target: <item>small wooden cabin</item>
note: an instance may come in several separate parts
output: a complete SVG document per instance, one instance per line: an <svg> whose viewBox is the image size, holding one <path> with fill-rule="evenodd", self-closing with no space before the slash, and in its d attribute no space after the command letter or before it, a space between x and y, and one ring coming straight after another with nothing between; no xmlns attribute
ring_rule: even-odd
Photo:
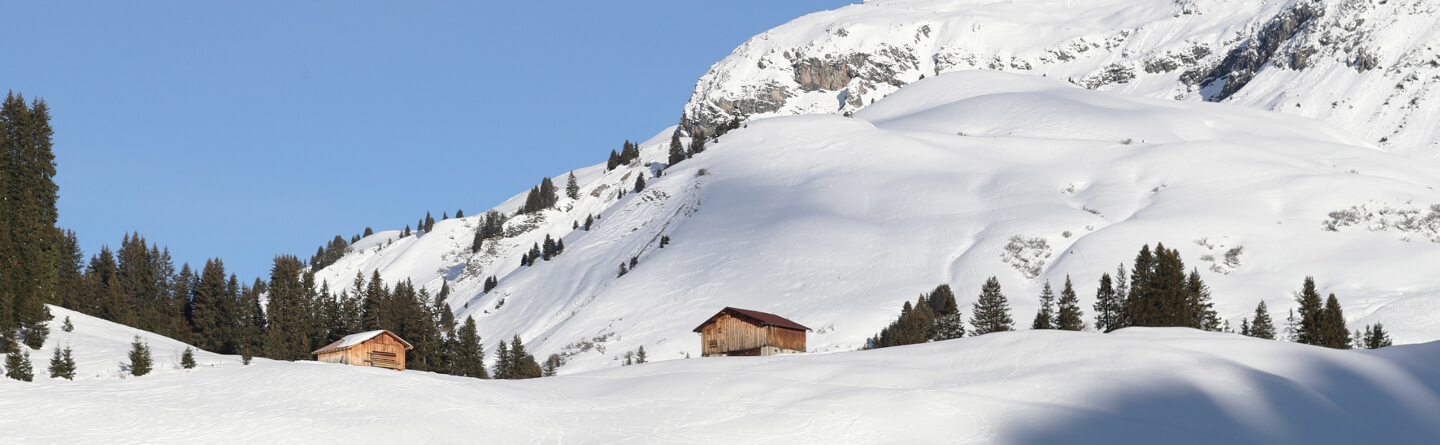
<svg viewBox="0 0 1440 445"><path fill-rule="evenodd" d="M762 312L726 307L693 330L702 335L702 355L706 357L727 356L766 356L784 353L802 353L806 351L806 333L810 329L792 321L776 315Z"/></svg>
<svg viewBox="0 0 1440 445"><path fill-rule="evenodd" d="M400 370L405 370L406 350L414 349L412 345L387 330L372 331L349 335L316 351L312 352L320 362L348 364L358 366L369 366Z"/></svg>

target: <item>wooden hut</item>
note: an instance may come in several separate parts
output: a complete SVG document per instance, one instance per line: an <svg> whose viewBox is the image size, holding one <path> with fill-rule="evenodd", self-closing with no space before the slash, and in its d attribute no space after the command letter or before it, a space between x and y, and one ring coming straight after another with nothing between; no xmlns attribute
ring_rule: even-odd
<svg viewBox="0 0 1440 445"><path fill-rule="evenodd" d="M317 356L317 361L323 362L378 367L399 370L405 370L406 350L414 349L412 345L387 330L378 330L349 335L311 353Z"/></svg>
<svg viewBox="0 0 1440 445"><path fill-rule="evenodd" d="M806 351L806 333L810 329L792 321L776 315L762 312L726 307L693 330L702 335L702 353L703 357L728 356L766 356L784 353L802 353Z"/></svg>

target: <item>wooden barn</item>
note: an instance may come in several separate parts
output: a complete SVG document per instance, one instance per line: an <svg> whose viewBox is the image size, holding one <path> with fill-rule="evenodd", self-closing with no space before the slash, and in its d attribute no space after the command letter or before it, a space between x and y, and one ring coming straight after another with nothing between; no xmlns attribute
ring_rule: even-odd
<svg viewBox="0 0 1440 445"><path fill-rule="evenodd" d="M348 364L358 366L369 366L400 370L405 370L406 350L414 349L412 345L387 330L376 330L347 336L313 352L319 362Z"/></svg>
<svg viewBox="0 0 1440 445"><path fill-rule="evenodd" d="M702 335L702 355L706 357L727 356L766 356L784 353L802 353L806 351L806 333L810 329L792 321L776 315L762 312L726 307L693 330Z"/></svg>

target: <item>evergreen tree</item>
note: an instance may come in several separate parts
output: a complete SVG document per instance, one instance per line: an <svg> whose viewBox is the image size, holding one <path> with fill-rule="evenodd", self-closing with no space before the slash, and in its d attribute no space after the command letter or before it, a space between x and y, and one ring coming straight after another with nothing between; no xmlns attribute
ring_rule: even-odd
<svg viewBox="0 0 1440 445"><path fill-rule="evenodd" d="M691 157L703 152L705 149L706 137L703 131L697 130L695 134L692 137L689 149Z"/></svg>
<svg viewBox="0 0 1440 445"><path fill-rule="evenodd" d="M635 363L640 364L647 362L647 355L643 346L643 345L639 347L635 357L636 357Z"/></svg>
<svg viewBox="0 0 1440 445"><path fill-rule="evenodd" d="M463 209L457 209L457 213L455 217L458 218L462 218L466 215L464 215Z"/></svg>
<svg viewBox="0 0 1440 445"><path fill-rule="evenodd" d="M1123 309L1120 296L1113 287L1111 277L1108 273L1104 273L1100 280L1096 295L1096 301L1093 307L1095 311L1095 327L1098 332L1110 332L1120 328Z"/></svg>
<svg viewBox="0 0 1440 445"><path fill-rule="evenodd" d="M492 275L492 276L486 279L482 292L488 293L496 287L498 286L498 278Z"/></svg>
<svg viewBox="0 0 1440 445"><path fill-rule="evenodd" d="M566 188L566 193L567 197L573 200L579 199L580 195L579 194L580 189L573 171L568 174Z"/></svg>
<svg viewBox="0 0 1440 445"><path fill-rule="evenodd" d="M585 231L589 231L594 222L594 220L593 215L587 215L587 217L583 226L583 227Z"/></svg>
<svg viewBox="0 0 1440 445"><path fill-rule="evenodd" d="M1393 342L1381 323L1378 322L1373 325L1367 325L1364 332L1362 347L1369 349L1376 349L1384 347L1392 346Z"/></svg>
<svg viewBox="0 0 1440 445"><path fill-rule="evenodd" d="M612 150L608 159L607 160L607 171L611 171L618 167L621 163L619 154Z"/></svg>
<svg viewBox="0 0 1440 445"><path fill-rule="evenodd" d="M63 321L62 328L62 332L73 332L74 327L68 316L66 316Z"/></svg>
<svg viewBox="0 0 1440 445"><path fill-rule="evenodd" d="M1348 349L1352 348L1350 333L1345 324L1345 319L1340 305L1333 292L1328 297L1322 312L1321 323L1321 330L1322 346L1338 349Z"/></svg>
<svg viewBox="0 0 1440 445"><path fill-rule="evenodd" d="M461 326L456 337L456 345L454 369L453 374L484 379L489 378L483 361L484 357L483 346L474 319L466 316L466 320Z"/></svg>
<svg viewBox="0 0 1440 445"><path fill-rule="evenodd" d="M673 133L670 143L669 148L668 165L673 166L686 159L686 154L684 148L681 144L679 130Z"/></svg>
<svg viewBox="0 0 1440 445"><path fill-rule="evenodd" d="M14 352L9 353L5 362L6 376L12 379L29 382L33 380L33 368L27 351L21 349Z"/></svg>
<svg viewBox="0 0 1440 445"><path fill-rule="evenodd" d="M364 228L363 237L368 237L373 235L374 233L373 229L368 226Z"/></svg>
<svg viewBox="0 0 1440 445"><path fill-rule="evenodd" d="M48 370L51 378L63 378L69 380L73 380L76 372L76 366L73 357L72 350L68 346L62 349L57 346L54 351Z"/></svg>
<svg viewBox="0 0 1440 445"><path fill-rule="evenodd" d="M26 105L23 96L9 93L0 107L0 191L0 324L0 330L11 331L17 328L27 332L26 344L36 347L43 342L44 336L39 330L49 317L43 303L56 301L59 286L58 267L61 262L62 232L54 227L58 214L55 203L58 195L58 187L53 180L56 170L52 148L53 131L50 127L48 105L38 98Z"/></svg>
<svg viewBox="0 0 1440 445"><path fill-rule="evenodd" d="M639 192L643 191L646 185L643 175L637 175L636 181L634 185L634 191L638 193Z"/></svg>
<svg viewBox="0 0 1440 445"><path fill-rule="evenodd" d="M1327 344L1324 327L1324 309L1322 301L1315 287L1313 277L1306 276L1302 288L1295 296L1299 307L1297 324L1294 341L1304 344L1323 346Z"/></svg>
<svg viewBox="0 0 1440 445"><path fill-rule="evenodd" d="M152 368L152 361L151 352L148 344L141 340L140 336L136 335L132 343L132 347L128 355L130 372L134 376L143 376L151 372Z"/></svg>
<svg viewBox="0 0 1440 445"><path fill-rule="evenodd" d="M1010 309L1007 301L1001 290L998 280L993 276L988 279L972 309L972 314L969 321L972 328L972 334L977 336L995 332L1008 331L1014 330L1014 323L1009 313Z"/></svg>
<svg viewBox="0 0 1440 445"><path fill-rule="evenodd" d="M1055 296L1048 280L1044 284L1040 297L1040 307L1032 324L1032 329L1055 329L1055 319L1054 304Z"/></svg>
<svg viewBox="0 0 1440 445"><path fill-rule="evenodd" d="M234 339L238 335L233 328L239 315L234 304L235 298L227 284L223 262L218 258L207 261L202 271L199 283L195 288L191 302L191 323L197 345L203 349L224 354L233 353L235 348Z"/></svg>
<svg viewBox="0 0 1440 445"><path fill-rule="evenodd" d="M1200 276L1197 269L1193 269L1186 282L1188 311L1192 317L1187 326L1214 332L1222 330L1222 321L1214 309L1209 289Z"/></svg>
<svg viewBox="0 0 1440 445"><path fill-rule="evenodd" d="M184 369L192 369L196 367L196 362L194 358L193 348L187 347L183 352L181 357L180 364Z"/></svg>
<svg viewBox="0 0 1440 445"><path fill-rule="evenodd" d="M533 356L526 352L517 334L514 336L510 346L509 357L511 361L509 369L511 373L509 378L514 379L524 379L537 378L542 375L542 371L538 363Z"/></svg>
<svg viewBox="0 0 1440 445"><path fill-rule="evenodd" d="M1056 328L1061 330L1080 331L1084 329L1083 311L1080 309L1080 305L1070 278L1067 274L1065 285L1060 295L1056 320Z"/></svg>
<svg viewBox="0 0 1440 445"><path fill-rule="evenodd" d="M269 325L265 339L265 355L271 359L292 361L309 359L312 343L311 335L315 325L310 299L307 293L313 292L313 286L307 287L302 276L303 263L297 258L289 254L275 257L268 286L269 292L268 308L265 312L269 318Z"/></svg>
<svg viewBox="0 0 1440 445"><path fill-rule="evenodd" d="M1275 339L1275 328L1268 313L1268 309L1263 299L1257 306L1253 321L1248 326L1248 331L1245 335L1258 338L1269 339Z"/></svg>
<svg viewBox="0 0 1440 445"><path fill-rule="evenodd" d="M514 379L514 372L512 368L514 362L509 351L509 346L506 342L502 341L498 343L496 355L495 363L492 375L494 379Z"/></svg>

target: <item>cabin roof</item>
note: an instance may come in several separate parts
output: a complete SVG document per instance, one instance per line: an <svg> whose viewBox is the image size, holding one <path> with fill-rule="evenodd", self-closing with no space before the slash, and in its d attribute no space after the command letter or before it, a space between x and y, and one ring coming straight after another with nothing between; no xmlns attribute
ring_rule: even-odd
<svg viewBox="0 0 1440 445"><path fill-rule="evenodd" d="M760 325L765 326L772 326L789 329L806 331L810 331L811 329L780 316L768 313L750 310L741 309L730 307L726 307L716 314L694 329L693 332L700 332L704 326L711 323L722 314L728 313L739 318L747 319Z"/></svg>
<svg viewBox="0 0 1440 445"><path fill-rule="evenodd" d="M386 330L371 331L348 335L324 347L312 352L313 355L344 350L368 341L382 334L388 335L403 344L407 349L413 349L413 346L396 335Z"/></svg>

